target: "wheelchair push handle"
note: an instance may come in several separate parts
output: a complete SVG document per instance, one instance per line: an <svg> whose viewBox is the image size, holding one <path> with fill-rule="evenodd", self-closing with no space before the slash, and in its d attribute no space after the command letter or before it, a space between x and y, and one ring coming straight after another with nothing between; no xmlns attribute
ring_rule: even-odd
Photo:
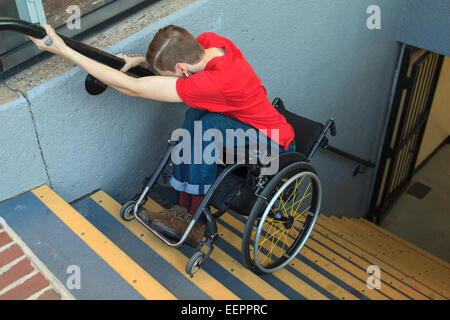
<svg viewBox="0 0 450 320"><path fill-rule="evenodd" d="M329 127L331 135L334 136L336 136L336 127L335 122L333 118L332 118L328 120L330 123Z"/></svg>

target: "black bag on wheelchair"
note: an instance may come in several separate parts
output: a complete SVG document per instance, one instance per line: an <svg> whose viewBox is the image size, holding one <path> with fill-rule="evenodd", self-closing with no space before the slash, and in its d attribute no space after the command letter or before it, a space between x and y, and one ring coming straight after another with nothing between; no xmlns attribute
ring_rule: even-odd
<svg viewBox="0 0 450 320"><path fill-rule="evenodd" d="M210 201L210 204L217 209L221 211L225 211L229 209L234 200L238 200L241 199L243 194L247 192L245 186L245 177L238 174L234 173L226 175L220 186L214 193Z"/></svg>

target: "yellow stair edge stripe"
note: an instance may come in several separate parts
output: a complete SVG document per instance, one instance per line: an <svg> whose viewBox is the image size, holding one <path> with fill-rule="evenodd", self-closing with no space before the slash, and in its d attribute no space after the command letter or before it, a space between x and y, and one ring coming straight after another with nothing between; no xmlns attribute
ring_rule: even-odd
<svg viewBox="0 0 450 320"><path fill-rule="evenodd" d="M354 253L345 247L341 247L337 244L332 242L329 238L322 235L314 231L315 230L322 230L320 226L317 223L316 225L311 235L311 238L314 239L334 251L356 264L365 270L373 264L360 258ZM400 290L400 291L414 299L416 298L421 299L429 300L423 295L413 291L400 283L400 282L394 279L387 274L383 273L383 280L390 284L394 288ZM389 288L389 293L385 292L384 293L389 295L391 298L400 299L409 299L399 292L393 291ZM367 279L367 274L364 270L365 276Z"/></svg>
<svg viewBox="0 0 450 320"><path fill-rule="evenodd" d="M330 220L323 219L319 219L316 224L319 229L331 239L339 243L343 246L354 252L366 260L370 261L374 264L380 266L384 270L396 277L409 286L426 295L433 299L437 299L440 300L445 298L432 291L432 289L414 279L396 267L374 255L365 248L365 244L357 241L351 234L349 236L348 230ZM331 231L334 234L330 234Z"/></svg>
<svg viewBox="0 0 450 320"><path fill-rule="evenodd" d="M210 257L210 258L248 286L251 289L266 300L288 300L288 298L261 278L226 253L217 246L216 245ZM159 211L163 209L159 204L150 198L148 198L145 208L151 211Z"/></svg>
<svg viewBox="0 0 450 320"><path fill-rule="evenodd" d="M275 277L309 300L329 300L329 298L324 295L287 270L286 268L283 268L271 274ZM241 245L242 239L233 233L228 229L219 223L218 224L218 230L221 235L222 239L231 245L236 249L241 250ZM230 214L226 213L223 217Z"/></svg>
<svg viewBox="0 0 450 320"><path fill-rule="evenodd" d="M443 267L450 271L450 264L447 262L427 251L408 241L404 239L399 237L393 233L363 218L357 219L360 223L367 225L378 232L383 234L404 245L414 251L430 259L439 264Z"/></svg>
<svg viewBox="0 0 450 320"><path fill-rule="evenodd" d="M143 225L136 221L124 221L120 216L121 205L114 199L102 190L100 190L89 197L121 223L125 227L131 232L136 235L147 245L183 275L191 281L201 290L212 299L219 300L240 300L240 298L207 273L202 269L198 270L192 278L185 271L185 266L189 259L176 249L171 248L165 244L143 226Z"/></svg>
<svg viewBox="0 0 450 320"><path fill-rule="evenodd" d="M366 230L371 233L373 238L379 239L384 243L388 243L392 245L391 249L404 255L409 256L411 260L416 261L421 261L422 266L427 266L434 269L435 274L446 275L447 277L450 276L450 271L439 263L427 257L420 253L416 250L412 249L411 247L392 239L385 234L378 231L377 229L373 228L368 224L366 224L361 221L357 219L351 218L353 219L345 219L350 223L357 225L360 230Z"/></svg>
<svg viewBox="0 0 450 320"><path fill-rule="evenodd" d="M358 230L353 230L343 219L332 216L321 221L329 221L331 224L340 226L343 231L341 232L340 236L351 241L353 243L357 244L371 255L377 258L396 269L400 270L409 277L419 282L425 286L435 291L444 297L447 297L447 292L441 288L428 278L417 274L413 274L408 266L405 266L405 262L399 261L393 256L389 254L386 255L388 249L379 247L380 246L361 234Z"/></svg>
<svg viewBox="0 0 450 320"><path fill-rule="evenodd" d="M301 261L297 256L290 262L290 266L321 287L338 298L344 300L361 300L328 278ZM241 221L229 214L221 216L221 219L242 233L244 232L245 225Z"/></svg>
<svg viewBox="0 0 450 320"><path fill-rule="evenodd" d="M366 283L368 276L365 270L361 270L347 260L337 255L324 246L321 242L316 243L310 239L316 239L316 234L313 229L307 245L323 256L333 261L331 263L305 246L304 249L305 256L311 260L318 261L317 264L325 269L329 272L334 273L335 277L340 279L371 299L382 300L386 300L390 298L398 300L410 300L409 298L388 286L384 286L379 290L369 290ZM343 270L339 269L340 266Z"/></svg>
<svg viewBox="0 0 450 320"><path fill-rule="evenodd" d="M373 300L387 300L390 298L398 300L409 300L409 298L399 292L388 286L383 286L381 290L369 290L367 287L366 282L368 275L365 270L361 270L347 260L335 254L326 247L318 240L318 244L310 239L315 237L316 239L317 235L313 228L310 238L298 254L302 255L319 266L326 270L335 277L339 279L364 295ZM288 238L295 239L292 235L288 234ZM322 257L323 256L333 261L329 261ZM308 245L312 250L307 247Z"/></svg>
<svg viewBox="0 0 450 320"><path fill-rule="evenodd" d="M415 250L411 247L397 241L382 233L357 219L351 219L352 222L356 224L360 227L369 230L373 234L374 238L382 239L383 243L392 243L392 249L408 257L417 264L422 265L425 269L424 273L429 275L434 278L438 278L440 282L450 290L449 285L448 279L450 279L450 270L441 264Z"/></svg>
<svg viewBox="0 0 450 320"><path fill-rule="evenodd" d="M176 298L157 281L146 272L121 250L97 229L86 219L58 195L46 184L30 191L64 223L100 257L129 284L146 299L151 300L172 300Z"/></svg>
<svg viewBox="0 0 450 320"><path fill-rule="evenodd" d="M343 217L341 220L350 227L354 229L355 232L368 235L369 239L380 248L385 249L387 254L391 257L392 260L403 264L411 271L415 271L414 277L419 277L434 284L436 288L440 288L447 293L450 289L447 283L442 282L442 279L448 277L448 271L442 274L442 270L437 270L434 272L430 272L430 270L436 264L428 259L424 260L423 255L420 259L416 256L417 252L412 255L410 251L402 248L398 248L395 242L389 240L368 228L369 227L354 220ZM402 260L398 260L399 256L401 256Z"/></svg>

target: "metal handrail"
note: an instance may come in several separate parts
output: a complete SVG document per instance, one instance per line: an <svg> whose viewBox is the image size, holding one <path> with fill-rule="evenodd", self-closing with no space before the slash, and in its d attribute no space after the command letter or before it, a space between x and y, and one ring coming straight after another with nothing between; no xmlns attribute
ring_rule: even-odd
<svg viewBox="0 0 450 320"><path fill-rule="evenodd" d="M375 168L375 164L373 163L369 160L365 160L352 154L348 153L337 148L331 146L327 144L327 145L322 148L336 154L341 155L340 156L353 161L362 165L368 168Z"/></svg>
<svg viewBox="0 0 450 320"><path fill-rule="evenodd" d="M68 46L79 53L84 55L96 61L109 66L115 69L120 70L125 64L124 60L116 56L91 46L59 34L58 34ZM40 39L44 38L47 34L45 29L38 25L26 21L4 17L0 17L0 30L11 31L20 33ZM152 76L156 74L148 69L139 66L130 69L128 73L137 77Z"/></svg>

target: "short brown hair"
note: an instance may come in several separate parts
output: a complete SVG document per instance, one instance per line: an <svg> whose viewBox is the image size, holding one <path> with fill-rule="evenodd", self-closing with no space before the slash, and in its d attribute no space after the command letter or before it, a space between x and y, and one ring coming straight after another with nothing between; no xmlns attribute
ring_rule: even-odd
<svg viewBox="0 0 450 320"><path fill-rule="evenodd" d="M195 64L199 62L203 56L204 52L204 49L188 31L183 28L174 25L170 25L159 30L154 37L149 46L146 56L147 62L153 67L163 71L175 71L175 67L176 63L185 62L183 63Z"/></svg>

